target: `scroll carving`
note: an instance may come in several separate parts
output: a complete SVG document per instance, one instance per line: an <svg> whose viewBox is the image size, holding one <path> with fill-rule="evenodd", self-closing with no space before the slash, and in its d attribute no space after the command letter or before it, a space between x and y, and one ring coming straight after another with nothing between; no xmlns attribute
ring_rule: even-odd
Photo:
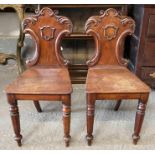
<svg viewBox="0 0 155 155"><path fill-rule="evenodd" d="M30 34L35 42L36 48L36 50L35 50L33 58L26 60L26 64L29 68L30 67L36 64L39 58L40 52L39 40L38 36L34 33L35 32L30 29L26 29L25 28L24 33Z"/></svg>
<svg viewBox="0 0 155 155"><path fill-rule="evenodd" d="M133 19L129 17L120 15L120 13L116 10L112 8L111 8L104 11L100 10L100 15L98 16L93 16L88 19L85 25L85 29L86 33L91 35L94 37L96 46L96 51L94 57L86 63L90 66L94 66L100 61L99 56L100 58L102 54L101 44L102 41L103 45L107 44L107 47L110 42L111 40L115 40L114 41L113 45L115 46L114 57L114 62L119 64L120 65L126 66L128 62L127 60L123 58L123 48L122 48L124 40L127 35L133 35L135 28L135 23ZM104 42L103 38L109 41L108 43ZM102 27L103 31L100 30ZM108 59L108 54L107 57ZM105 60L100 60L103 61Z"/></svg>
<svg viewBox="0 0 155 155"><path fill-rule="evenodd" d="M34 57L29 61L30 60L26 61L29 62L29 66L31 66L37 64L39 59L40 59L40 52L43 52L38 50L40 50L40 48L42 40L43 39L47 41L53 41L55 48L53 49L56 49L52 51L52 55L55 55L57 59L58 64L65 65L69 64L68 63L68 61L64 59L60 52L59 45L61 38L66 34L70 34L72 31L72 27L73 27L71 22L67 17L61 16L58 15L58 11L54 11L49 8L46 7L41 10L37 12L37 14L25 19L23 22L23 27L24 33L26 33L28 32L34 39L37 45L37 49L35 52ZM41 17L45 17L44 20L42 20L43 18ZM54 27L58 26L57 27L57 28ZM50 20L51 22L48 21Z"/></svg>
<svg viewBox="0 0 155 155"><path fill-rule="evenodd" d="M66 25L69 32L73 31L72 30L72 24L68 18L64 16L60 16L56 15L58 14L58 11L55 11L55 12L51 9L46 7L44 8L39 12L35 15L31 16L33 17L27 18L25 19L23 23L23 27L24 29L32 25L34 25L39 21L39 17L43 16L52 17L56 18L56 19L59 24Z"/></svg>
<svg viewBox="0 0 155 155"><path fill-rule="evenodd" d="M121 17L118 13L116 9L110 8L105 11L101 10L100 12L100 16L93 16L88 19L85 26L85 30L86 32L90 29L94 27L97 27L100 23L101 25L101 23L104 18L104 17L109 16L113 16L117 18L121 18Z"/></svg>

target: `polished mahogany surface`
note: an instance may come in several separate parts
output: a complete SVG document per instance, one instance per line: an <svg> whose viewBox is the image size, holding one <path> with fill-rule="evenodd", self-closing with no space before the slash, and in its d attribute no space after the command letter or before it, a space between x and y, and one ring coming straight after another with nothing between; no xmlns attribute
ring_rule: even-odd
<svg viewBox="0 0 155 155"><path fill-rule="evenodd" d="M123 16L119 14L119 12L112 8L105 11L100 11L100 16L93 16L88 19L85 26L86 33L93 36L95 41L96 46L96 50L92 59L87 62L89 68L86 81L87 113L87 139L88 145L91 145L93 138L93 127L94 121L95 101L98 100L114 99L118 101L114 109L117 111L119 109L122 99L137 99L139 100L136 113L135 124L134 132L132 137L133 139L133 143L136 145L141 136L139 136L143 121L147 102L150 90L150 88L130 71L127 69L128 61L123 58L124 46L124 40L127 35L133 35L135 28L135 23L133 19L127 16Z"/></svg>
<svg viewBox="0 0 155 155"><path fill-rule="evenodd" d="M102 66L98 65L94 67L91 67L88 72L86 83L86 92L89 93L139 93L140 91L143 93L147 93L150 89L146 84L142 82L139 78L132 73L126 68L121 66Z"/></svg>
<svg viewBox="0 0 155 155"><path fill-rule="evenodd" d="M65 68L55 67L42 67L36 66L38 67L33 67L29 69L22 74L6 88L6 92L8 93L25 94L69 94L72 92L72 88L71 83L68 72L69 71Z"/></svg>
<svg viewBox="0 0 155 155"><path fill-rule="evenodd" d="M8 103L10 104L10 110L13 127L15 135L15 139L17 142L18 146L21 146L21 142L22 136L20 133L20 122L18 106L17 101L20 100L33 100L35 106L38 112L42 112L39 102L39 100L45 100L62 101L63 122L64 128L64 137L65 145L69 147L70 135L70 123L71 103L71 99L72 87L68 71L67 64L68 66L68 61L64 59L60 51L60 43L64 35L69 35L72 31L72 24L70 20L66 17L58 15L58 12L53 11L49 8L44 8L35 15L26 18L23 22L23 33L31 35L35 42L36 48L35 52L32 58L27 60L26 63L28 67L26 71L25 71L10 84L6 88L5 90L7 94Z"/></svg>

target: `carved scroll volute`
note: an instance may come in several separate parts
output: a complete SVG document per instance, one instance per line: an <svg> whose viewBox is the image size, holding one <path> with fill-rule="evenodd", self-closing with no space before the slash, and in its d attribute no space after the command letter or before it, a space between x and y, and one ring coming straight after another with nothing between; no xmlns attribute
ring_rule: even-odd
<svg viewBox="0 0 155 155"><path fill-rule="evenodd" d="M66 58L65 60L60 50L60 43L62 39L65 35L69 35L71 34L73 30L73 26L71 21L66 17L62 16L57 16L56 15L57 19L61 25L62 25L63 29L59 34L56 39L55 45L55 49L57 58L60 63L61 64L65 66L66 66L70 63L69 62Z"/></svg>
<svg viewBox="0 0 155 155"><path fill-rule="evenodd" d="M35 43L35 48L36 46L33 58L26 60L26 66L29 67L30 67L36 64L38 60L40 53L39 39L35 33L33 33L35 32L30 29L26 29L23 31L25 34L29 34L31 36Z"/></svg>
<svg viewBox="0 0 155 155"><path fill-rule="evenodd" d="M97 32L97 27L101 21L99 17L100 16L94 16L90 17L87 21L85 25L85 30L86 34L91 35L93 36L96 46L95 54L92 59L88 60L86 63L89 67L93 66L98 62L100 55L100 48L99 41L100 37L98 33Z"/></svg>
<svg viewBox="0 0 155 155"><path fill-rule="evenodd" d="M116 43L116 56L118 61L120 65L126 66L128 65L128 61L127 60L123 58L123 48L120 47L122 47L122 43L125 39L125 37L129 35L133 35L135 30L135 22L132 18L128 17L123 17L125 18L122 18L121 22L123 29L123 30L118 39Z"/></svg>
<svg viewBox="0 0 155 155"><path fill-rule="evenodd" d="M85 30L87 34L91 34L94 37L96 46L96 50L95 55L92 59L87 62L89 66L93 66L99 63L107 64L109 64L108 59L111 59L112 63L122 65L127 65L127 61L123 58L123 43L126 36L134 33L135 26L135 22L130 17L124 16L119 15L118 11L112 8L111 8L104 11L100 11L100 16L93 16L88 19L85 26ZM108 47L109 48L105 50L103 48L104 46ZM107 52L109 52L108 49L111 51L114 51L110 53ZM105 54L103 57L102 55L106 53L106 58L105 58ZM111 45L113 45L112 47L111 49ZM107 61L104 63L105 60ZM105 52L103 52L103 50L105 51ZM102 49L101 48L102 45Z"/></svg>
<svg viewBox="0 0 155 155"><path fill-rule="evenodd" d="M27 61L27 65L30 66L34 65L38 63L44 65L46 65L47 64L43 64L46 60L44 59L46 57L45 53L41 53L46 51L41 51L42 47L43 46L47 45L48 46L47 51L50 56L48 59L47 65L51 65L52 65L52 63L59 65L67 65L68 63L68 61L64 59L59 49L60 41L64 35L69 34L72 32L72 26L73 28L71 21L67 18L63 16L57 16L58 12L57 12L45 7L40 11L37 14L25 19L23 22L23 29L24 33L26 33L30 34L35 41L36 45L36 50L34 55L32 59ZM42 57L40 57L40 55L44 55L44 58ZM42 59L43 61L40 60Z"/></svg>

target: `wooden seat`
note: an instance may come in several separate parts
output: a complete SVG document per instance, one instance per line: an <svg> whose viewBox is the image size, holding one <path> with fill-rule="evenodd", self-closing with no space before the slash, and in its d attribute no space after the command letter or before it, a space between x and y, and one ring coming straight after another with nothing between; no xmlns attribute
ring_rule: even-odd
<svg viewBox="0 0 155 155"><path fill-rule="evenodd" d="M69 94L72 92L72 88L70 78L68 72L69 71L65 68L38 67L32 67L26 71L21 75L6 88L6 92L8 93L25 94ZM61 84L61 88L60 86Z"/></svg>
<svg viewBox="0 0 155 155"><path fill-rule="evenodd" d="M70 136L70 125L71 97L72 89L71 82L68 71L67 67L68 61L64 59L60 51L60 42L64 35L72 33L72 25L71 21L67 18L63 16L58 15L49 8L43 8L40 12L33 16L24 19L23 24L23 32L30 35L34 39L36 46L36 50L32 59L27 60L26 63L28 67L26 71L21 74L17 79L7 86L5 90L7 94L8 103L11 105L10 110L13 127L15 134L15 139L20 147L21 143L22 136L20 132L20 127L19 112L17 102L19 100L33 100L34 104L38 111L38 113L42 111L38 100L45 100L62 101L63 106L62 109L63 114L64 134L64 138L66 146L69 146Z"/></svg>
<svg viewBox="0 0 155 155"><path fill-rule="evenodd" d="M88 19L85 26L86 33L92 35L94 38L96 46L95 56L90 60L87 63L89 67L86 82L87 104L87 139L88 145L92 145L93 135L94 114L95 108L95 100L114 99L118 101L115 107L116 112L119 109L122 99L137 99L139 100L136 114L134 132L132 137L133 139L133 143L136 144L140 137L139 136L143 121L147 102L150 90L150 88L130 71L127 67L127 60L123 58L123 52L124 40L127 35L131 35L134 33L135 25L134 20L129 17L125 16L121 16L115 9L110 8L105 11L101 11L99 16L93 16Z"/></svg>
<svg viewBox="0 0 155 155"><path fill-rule="evenodd" d="M86 92L89 93L130 93L146 93L151 89L125 67L119 66L96 66L91 68L90 68L88 72L86 84Z"/></svg>

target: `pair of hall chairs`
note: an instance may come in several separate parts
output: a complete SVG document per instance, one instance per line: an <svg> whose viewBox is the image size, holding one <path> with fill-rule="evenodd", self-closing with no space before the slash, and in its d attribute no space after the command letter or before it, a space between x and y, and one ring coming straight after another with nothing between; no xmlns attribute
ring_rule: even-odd
<svg viewBox="0 0 155 155"><path fill-rule="evenodd" d="M63 56L60 50L60 44L63 37L72 33L72 22L67 18L59 15L49 8L43 8L39 13L23 20L23 32L32 36L35 41L36 46L36 50L32 59L27 60L26 62L28 69L22 73L19 77L6 87L5 91L6 91L8 102L10 105L10 110L13 127L15 135L15 139L20 147L22 136L20 132L20 125L19 112L17 102L19 100L33 100L35 106L38 112L42 112L41 108L39 104L39 100L45 100L62 101L62 106L64 130L64 139L66 146L69 146L70 136L70 125L71 99L72 87L67 66L69 62L63 58ZM121 16L115 9L111 8L104 11L106 12L101 11L99 16L93 16L88 19L85 25L85 32L93 36L96 46L96 50L92 59L87 62L89 67L86 82L87 113L87 134L86 138L89 146L91 145L93 138L93 128L94 120L95 100L113 99L117 100L115 110L118 110L122 99L139 99L135 121L135 126L133 136L133 143L136 144L140 137L139 135L143 121L150 88L139 79L131 72L127 68L127 62L123 57L123 50L124 40L127 35L131 35L134 33L135 25L134 20L126 16Z"/></svg>

